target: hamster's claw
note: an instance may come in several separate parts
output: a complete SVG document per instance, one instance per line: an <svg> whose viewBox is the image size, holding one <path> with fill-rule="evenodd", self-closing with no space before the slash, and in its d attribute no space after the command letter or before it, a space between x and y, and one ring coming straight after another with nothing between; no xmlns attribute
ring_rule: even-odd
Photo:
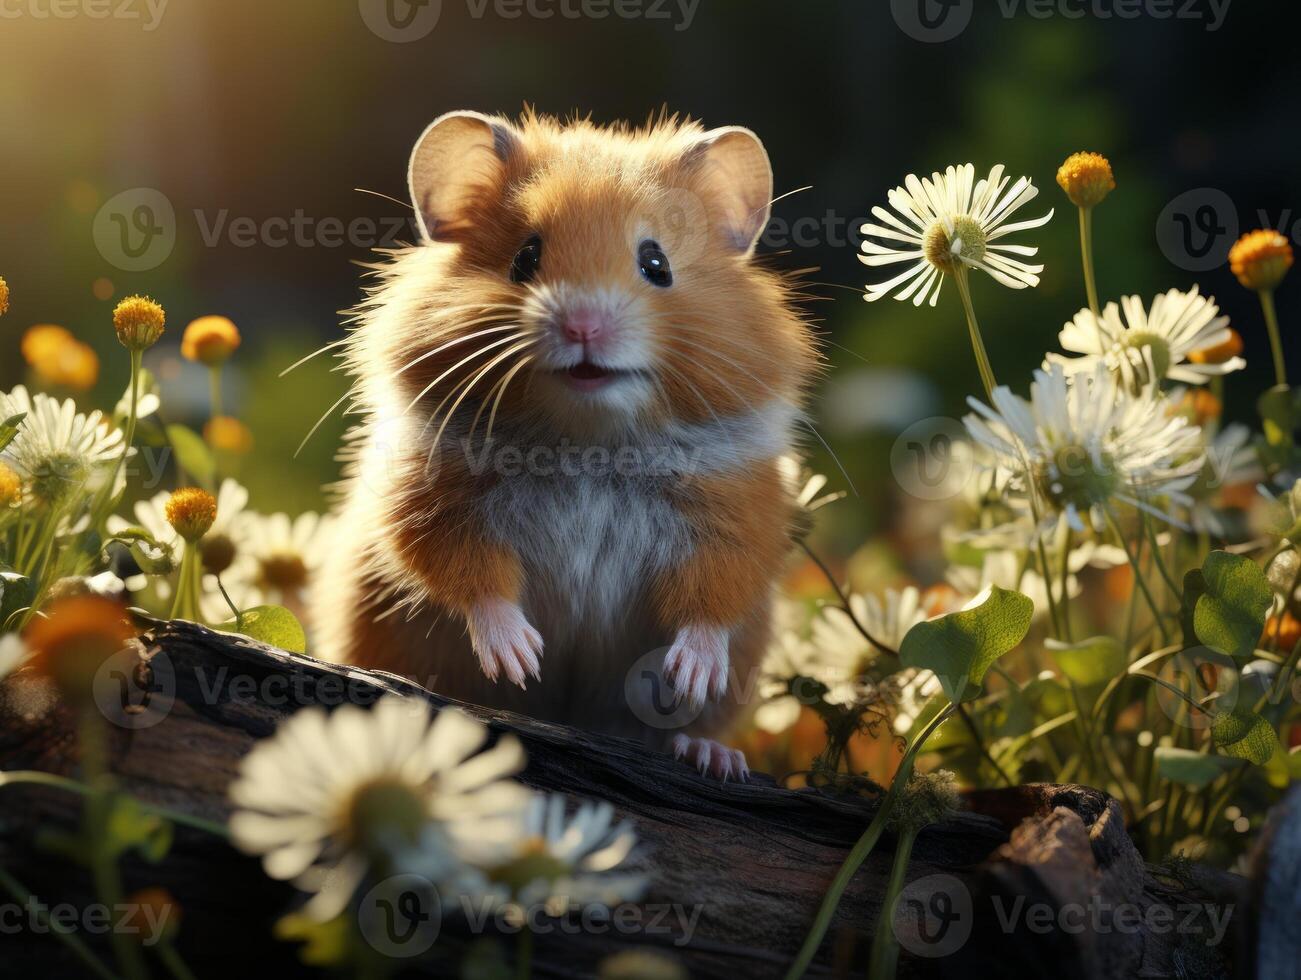
<svg viewBox="0 0 1301 980"><path fill-rule="evenodd" d="M703 776L711 776L725 782L731 777L743 783L748 780L749 771L745 755L741 750L733 749L712 740L679 734L674 737L672 747L675 757L693 765Z"/></svg>
<svg viewBox="0 0 1301 980"><path fill-rule="evenodd" d="M674 688L676 702L687 700L694 708L703 705L708 698L719 702L726 694L729 667L727 631L716 627L691 626L680 629L664 661L664 676Z"/></svg>
<svg viewBox="0 0 1301 980"><path fill-rule="evenodd" d="M518 605L505 599L489 599L476 604L467 617L471 642L485 676L495 683L503 673L508 680L523 689L527 687L527 676L540 681L540 659L543 648L543 638L530 623Z"/></svg>

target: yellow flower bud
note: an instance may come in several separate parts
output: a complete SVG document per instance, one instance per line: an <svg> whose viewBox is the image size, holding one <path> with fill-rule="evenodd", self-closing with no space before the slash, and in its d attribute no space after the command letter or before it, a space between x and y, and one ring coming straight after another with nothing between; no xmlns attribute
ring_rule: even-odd
<svg viewBox="0 0 1301 980"><path fill-rule="evenodd" d="M99 360L93 349L78 340L63 327L52 325L37 325L27 330L19 346L24 358L33 369L41 383L48 386L68 388L77 391L86 391L93 387L98 379Z"/></svg>
<svg viewBox="0 0 1301 980"><path fill-rule="evenodd" d="M1082 208L1091 208L1101 203L1117 186L1110 162L1100 154L1091 152L1081 152L1070 156L1059 169L1056 180L1074 204Z"/></svg>
<svg viewBox="0 0 1301 980"><path fill-rule="evenodd" d="M179 489L172 493L165 506L165 516L170 524L182 538L191 543L199 541L208 531L217 517L217 503L213 495L199 488L190 487Z"/></svg>
<svg viewBox="0 0 1301 980"><path fill-rule="evenodd" d="M1293 250L1286 236L1275 230L1257 230L1244 235L1231 249L1229 256L1232 271L1246 289L1256 291L1273 290L1281 283L1294 261Z"/></svg>
<svg viewBox="0 0 1301 980"><path fill-rule="evenodd" d="M163 334L165 325L165 311L158 303L145 296L133 295L121 301L113 311L113 321L117 336L122 345L133 351L142 351L154 345Z"/></svg>
<svg viewBox="0 0 1301 980"><path fill-rule="evenodd" d="M182 339L181 352L185 358L213 367L224 363L240 345L241 335L232 320L222 316L204 316L193 321L187 326Z"/></svg>
<svg viewBox="0 0 1301 980"><path fill-rule="evenodd" d="M20 502L22 495L22 482L20 477L14 470L0 461L0 508L10 507Z"/></svg>
<svg viewBox="0 0 1301 980"><path fill-rule="evenodd" d="M204 438L213 449L237 455L247 454L253 447L253 437L248 427L238 419L230 416L215 416L204 425Z"/></svg>

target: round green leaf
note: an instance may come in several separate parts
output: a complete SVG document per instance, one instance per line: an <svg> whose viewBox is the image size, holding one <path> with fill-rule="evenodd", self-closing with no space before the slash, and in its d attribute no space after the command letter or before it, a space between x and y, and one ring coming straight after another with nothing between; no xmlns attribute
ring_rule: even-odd
<svg viewBox="0 0 1301 980"><path fill-rule="evenodd" d="M1088 688L1101 686L1125 672L1126 659L1118 641L1111 637L1104 636L1091 638L1072 645L1049 639L1046 643L1046 648L1051 651L1062 673L1078 687Z"/></svg>
<svg viewBox="0 0 1301 980"><path fill-rule="evenodd" d="M1028 632L1033 614L1033 602L1021 593L990 586L982 602L969 608L913 626L901 644L900 658L905 665L932 670L940 680L946 694L955 702L970 700L979 695L985 674L995 661L1018 645Z"/></svg>
<svg viewBox="0 0 1301 980"><path fill-rule="evenodd" d="M1231 656L1245 658L1253 653L1264 629L1265 618L1273 598L1271 589L1264 573L1256 563L1247 557L1216 550L1208 556L1201 570L1206 592L1197 599L1194 614L1194 626L1198 639L1205 645Z"/></svg>
<svg viewBox="0 0 1301 980"><path fill-rule="evenodd" d="M1265 765L1279 747L1277 736L1273 728L1266 719L1249 711L1222 715L1212 724L1212 736L1215 744L1224 754L1240 759L1246 759L1254 765Z"/></svg>
<svg viewBox="0 0 1301 980"><path fill-rule="evenodd" d="M302 625L290 610L279 606L258 606L242 612L238 621L234 620L214 627L223 632L240 633L271 646L294 653L304 653L306 649L306 636Z"/></svg>
<svg viewBox="0 0 1301 980"><path fill-rule="evenodd" d="M1243 760L1233 757L1199 752L1192 750L1167 746L1155 748L1154 755L1159 775L1167 780L1195 788L1204 788L1221 775L1243 765Z"/></svg>

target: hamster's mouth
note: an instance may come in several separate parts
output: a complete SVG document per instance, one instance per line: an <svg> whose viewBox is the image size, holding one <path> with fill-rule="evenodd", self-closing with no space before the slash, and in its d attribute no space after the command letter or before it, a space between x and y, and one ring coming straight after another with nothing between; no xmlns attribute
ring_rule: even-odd
<svg viewBox="0 0 1301 980"><path fill-rule="evenodd" d="M634 372L604 367L585 360L568 368L556 372L557 376L570 387L585 392L595 391L615 382L621 378L628 376Z"/></svg>

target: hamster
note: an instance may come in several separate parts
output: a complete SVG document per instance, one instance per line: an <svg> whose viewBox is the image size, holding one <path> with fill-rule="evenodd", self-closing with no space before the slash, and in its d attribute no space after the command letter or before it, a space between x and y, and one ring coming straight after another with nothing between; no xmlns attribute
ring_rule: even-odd
<svg viewBox="0 0 1301 980"><path fill-rule="evenodd" d="M744 755L713 740L735 721L751 694L768 637L772 595L789 555L796 504L787 466L818 353L786 281L755 263L755 245L769 218L774 180L765 148L753 132L664 118L639 129L527 115L517 122L463 110L439 117L422 134L409 161L409 186L422 240L381 263L343 347L358 424L345 444L339 541L314 590L313 619L321 656L407 676L450 698L642 740L721 779L746 777ZM625 683L632 668L649 662L661 672L688 723L674 730L647 713L654 686Z"/></svg>

